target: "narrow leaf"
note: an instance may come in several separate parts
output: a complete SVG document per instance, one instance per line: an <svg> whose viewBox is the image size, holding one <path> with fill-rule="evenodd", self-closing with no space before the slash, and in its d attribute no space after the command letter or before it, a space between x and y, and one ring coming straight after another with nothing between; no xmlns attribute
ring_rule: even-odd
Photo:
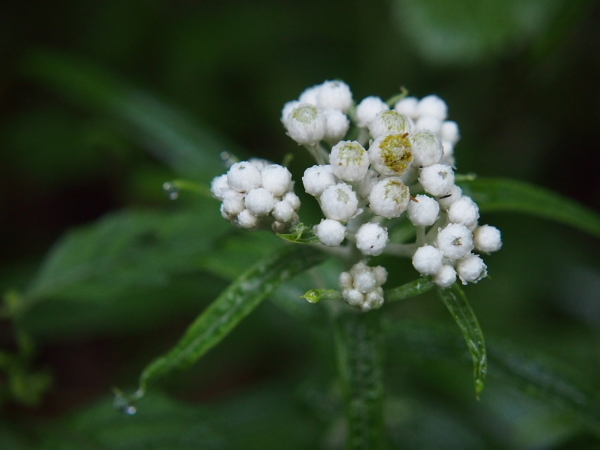
<svg viewBox="0 0 600 450"><path fill-rule="evenodd" d="M385 291L385 300L388 302L407 299L427 292L433 288L434 284L431 279L423 277L395 288Z"/></svg>
<svg viewBox="0 0 600 450"><path fill-rule="evenodd" d="M460 182L461 187L477 202L481 210L485 212L507 211L512 212L520 212L569 225L600 238L600 215L573 200L546 189L515 180L488 178L478 178L474 180Z"/></svg>
<svg viewBox="0 0 600 450"><path fill-rule="evenodd" d="M483 334L475 315L468 302L467 298L462 289L456 282L451 288L445 289L437 289L438 294L450 312L460 329L464 337L473 361L475 391L478 399L484 387L487 370L487 361L485 344Z"/></svg>
<svg viewBox="0 0 600 450"><path fill-rule="evenodd" d="M165 355L152 362L141 374L138 395L143 395L149 383L175 370L183 369L196 361L211 348L215 346L266 298L280 284L307 269L325 260L325 254L311 247L299 246L287 246L259 262L235 280L192 324L178 343Z"/></svg>
<svg viewBox="0 0 600 450"><path fill-rule="evenodd" d="M279 233L277 235L281 238L288 241L296 243L307 244L314 244L320 242L318 238L312 230L312 227L304 225L303 223L299 223L288 233L283 234Z"/></svg>

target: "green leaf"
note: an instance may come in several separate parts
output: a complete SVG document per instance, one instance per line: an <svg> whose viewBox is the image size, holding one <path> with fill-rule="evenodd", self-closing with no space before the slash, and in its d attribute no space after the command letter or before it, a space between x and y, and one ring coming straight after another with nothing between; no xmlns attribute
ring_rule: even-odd
<svg viewBox="0 0 600 450"><path fill-rule="evenodd" d="M274 254L260 261L234 281L192 324L181 339L170 351L147 366L141 375L139 393L143 395L149 383L175 370L183 369L196 361L211 348L215 346L266 298L279 285L311 267L324 261L325 255L314 248L302 246L286 246Z"/></svg>
<svg viewBox="0 0 600 450"><path fill-rule="evenodd" d="M476 395L478 399L484 387L487 370L487 361L485 344L483 334L475 315L468 302L467 298L462 289L456 282L452 287L445 289L437 288L438 294L450 312L460 329L466 342L473 361L474 381Z"/></svg>
<svg viewBox="0 0 600 450"><path fill-rule="evenodd" d="M383 363L384 355L383 335L381 331L381 323L380 311L371 311L367 313L359 313L344 309L336 319L335 326L335 337L338 369L344 400L345 413L347 421L347 437L346 448L355 450L364 449L376 449L383 448L385 439L383 431L383 401L385 396Z"/></svg>
<svg viewBox="0 0 600 450"><path fill-rule="evenodd" d="M184 176L206 181L224 171L219 155L223 151L242 156L242 151L230 143L210 132L203 126L198 126L184 114L165 104L150 94L132 86L100 67L58 54L49 52L39 52L30 54L21 62L25 75L68 97L78 106L104 115L116 120L126 135L162 160L174 170Z"/></svg>
<svg viewBox="0 0 600 450"><path fill-rule="evenodd" d="M385 300L388 302L407 299L427 292L435 286L431 279L423 277L395 288L385 291Z"/></svg>
<svg viewBox="0 0 600 450"><path fill-rule="evenodd" d="M287 241L296 243L305 244L312 244L319 243L320 241L313 231L313 227L304 225L303 223L300 223L293 227L293 228L290 232L285 234L277 233L278 236Z"/></svg>
<svg viewBox="0 0 600 450"><path fill-rule="evenodd" d="M546 189L515 180L487 178L478 178L474 180L460 182L461 187L476 201L483 212L520 212L569 225L600 238L600 215L573 200Z"/></svg>

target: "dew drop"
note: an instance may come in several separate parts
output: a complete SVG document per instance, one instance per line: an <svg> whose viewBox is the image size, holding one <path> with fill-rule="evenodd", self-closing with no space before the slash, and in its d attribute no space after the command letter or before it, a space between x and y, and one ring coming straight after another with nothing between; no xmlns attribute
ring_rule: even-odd
<svg viewBox="0 0 600 450"><path fill-rule="evenodd" d="M172 200L176 200L179 196L179 190L174 184L169 182L165 182L163 185L163 189L167 194L169 199Z"/></svg>

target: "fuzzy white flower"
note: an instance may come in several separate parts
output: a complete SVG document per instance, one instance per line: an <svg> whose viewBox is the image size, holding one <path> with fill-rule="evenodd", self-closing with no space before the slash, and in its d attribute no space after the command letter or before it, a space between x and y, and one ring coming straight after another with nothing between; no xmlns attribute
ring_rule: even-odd
<svg viewBox="0 0 600 450"><path fill-rule="evenodd" d="M290 113L298 106L303 102L297 100L293 100L285 103L283 108L282 109L280 120L284 125L285 126L287 119ZM304 102L307 103L309 102Z"/></svg>
<svg viewBox="0 0 600 450"><path fill-rule="evenodd" d="M348 85L341 81L326 81L319 86L316 92L316 104L319 108L326 109L336 109L346 113L353 103L352 94Z"/></svg>
<svg viewBox="0 0 600 450"><path fill-rule="evenodd" d="M373 138L377 138L383 136L391 134L404 134L410 132L410 123L408 118L404 115L392 110L390 111L382 111L368 124L369 132Z"/></svg>
<svg viewBox="0 0 600 450"><path fill-rule="evenodd" d="M416 226L430 226L434 224L438 218L439 214L439 203L431 197L424 195L418 195L415 197L416 201L410 201L407 210L407 214L410 221Z"/></svg>
<svg viewBox="0 0 600 450"><path fill-rule="evenodd" d="M373 187L380 181L379 173L373 170L369 169L365 175L355 186L356 191L358 195L365 199L368 199Z"/></svg>
<svg viewBox="0 0 600 450"><path fill-rule="evenodd" d="M407 208L410 200L410 193L408 187L404 185L399 177L390 177L382 180L375 185L371 191L369 198L370 207L373 212L378 215L387 218L399 217Z"/></svg>
<svg viewBox="0 0 600 450"><path fill-rule="evenodd" d="M295 212L293 206L287 200L283 200L276 203L272 211L272 215L277 221L285 223L291 221L294 216Z"/></svg>
<svg viewBox="0 0 600 450"><path fill-rule="evenodd" d="M236 191L244 193L257 188L261 187L262 180L261 178L260 171L251 163L247 161L242 161L232 165L227 173L227 182L229 186Z"/></svg>
<svg viewBox="0 0 600 450"><path fill-rule="evenodd" d="M440 120L434 117L430 116L420 116L415 123L415 131L419 131L428 130L434 133L439 134L442 124Z"/></svg>
<svg viewBox="0 0 600 450"><path fill-rule="evenodd" d="M350 305L355 306L360 306L364 303L365 297L361 292L356 289L344 289L342 293L344 298Z"/></svg>
<svg viewBox="0 0 600 450"><path fill-rule="evenodd" d="M339 221L331 219L323 219L315 228L315 233L322 244L333 247L338 246L344 241L346 229Z"/></svg>
<svg viewBox="0 0 600 450"><path fill-rule="evenodd" d="M422 167L430 166L439 162L443 155L443 149L442 142L436 134L428 130L422 130L410 136L411 145L411 149L413 156L413 166Z"/></svg>
<svg viewBox="0 0 600 450"><path fill-rule="evenodd" d="M322 85L316 85L305 89L300 95L298 99L300 103L306 103L317 106L317 100L318 92L321 86Z"/></svg>
<svg viewBox="0 0 600 450"><path fill-rule="evenodd" d="M454 184L454 174L452 168L449 166L441 164L435 164L430 166L429 166L422 169L419 177L419 181L425 190L427 192L435 196L442 196L448 194Z"/></svg>
<svg viewBox="0 0 600 450"><path fill-rule="evenodd" d="M482 252L487 253L495 252L500 249L502 245L501 234L500 230L493 226L488 225L484 225L477 228L474 232L474 240L475 248Z"/></svg>
<svg viewBox="0 0 600 450"><path fill-rule="evenodd" d="M414 97L406 97L396 102L394 109L400 113L412 119L416 119L418 116L417 111L418 99Z"/></svg>
<svg viewBox="0 0 600 450"><path fill-rule="evenodd" d="M306 192L311 195L317 197L321 195L326 188L336 184L337 180L333 173L333 169L331 165L315 165L305 170L302 180Z"/></svg>
<svg viewBox="0 0 600 450"><path fill-rule="evenodd" d="M458 185L453 185L448 193L444 195L438 197L438 201L441 206L447 209L455 202L462 197L462 190Z"/></svg>
<svg viewBox="0 0 600 450"><path fill-rule="evenodd" d="M293 192L290 191L285 194L282 199L283 200L289 203L292 207L294 211L296 211L300 208L301 204L300 198Z"/></svg>
<svg viewBox="0 0 600 450"><path fill-rule="evenodd" d="M435 284L442 288L446 288L451 286L456 280L457 276L456 271L453 266L445 264L441 266L439 271L434 275L433 280Z"/></svg>
<svg viewBox="0 0 600 450"><path fill-rule="evenodd" d="M326 130L324 140L332 144L334 144L344 138L348 131L350 126L350 122L346 114L336 109L327 109L322 111L326 119Z"/></svg>
<svg viewBox="0 0 600 450"><path fill-rule="evenodd" d="M241 211L245 209L244 195L234 190L230 190L225 193L221 209L222 212L231 217L237 216Z"/></svg>
<svg viewBox="0 0 600 450"><path fill-rule="evenodd" d="M339 183L328 187L323 191L323 194L319 197L321 208L326 218L344 221L350 218L356 213L358 205L358 199L355 193L349 185L343 183Z"/></svg>
<svg viewBox="0 0 600 450"><path fill-rule="evenodd" d="M245 209L235 218L235 223L238 227L246 229L251 229L256 227L258 223L257 217L255 216L246 209Z"/></svg>
<svg viewBox="0 0 600 450"><path fill-rule="evenodd" d="M430 95L422 98L418 103L417 108L417 112L419 116L430 116L435 118L440 121L444 121L447 117L447 106L445 102L439 97L435 95Z"/></svg>
<svg viewBox="0 0 600 450"><path fill-rule="evenodd" d="M285 120L284 124L290 137L300 145L315 145L324 138L326 131L326 120L325 116L320 109L313 105L306 103L302 103L289 113Z"/></svg>
<svg viewBox="0 0 600 450"><path fill-rule="evenodd" d="M442 252L443 256L449 259L456 260L462 258L470 252L474 248L472 232L463 224L449 224L438 233L436 241L438 249Z"/></svg>
<svg viewBox="0 0 600 450"><path fill-rule="evenodd" d="M231 190L227 181L227 174L223 174L214 178L211 182L211 192L216 199L222 201L225 193Z"/></svg>
<svg viewBox="0 0 600 450"><path fill-rule="evenodd" d="M355 236L357 248L365 255L374 256L380 255L384 250L388 242L388 233L386 228L376 223L364 223L358 230Z"/></svg>
<svg viewBox="0 0 600 450"><path fill-rule="evenodd" d="M420 274L425 276L430 275L434 275L439 271L442 266L443 256L441 252L436 247L429 245L425 245L418 248L412 259L412 263L415 268Z"/></svg>
<svg viewBox="0 0 600 450"><path fill-rule="evenodd" d="M413 159L411 148L411 143L407 136L400 134L389 134L376 139L371 144L368 151L370 161L374 169L382 175L387 176L401 175L409 166Z"/></svg>
<svg viewBox="0 0 600 450"><path fill-rule="evenodd" d="M455 121L444 121L441 126L440 132L440 136L443 141L447 141L452 144L456 144L460 138L460 135L458 125Z"/></svg>
<svg viewBox="0 0 600 450"><path fill-rule="evenodd" d="M273 163L265 159L261 158L251 158L247 161L249 162L255 166L259 171L261 171L267 166L273 164Z"/></svg>
<svg viewBox="0 0 600 450"><path fill-rule="evenodd" d="M371 270L364 270L356 274L353 278L353 282L355 289L364 294L366 294L374 290L377 286L377 281L374 275Z"/></svg>
<svg viewBox="0 0 600 450"><path fill-rule="evenodd" d="M244 201L246 209L255 216L259 217L268 215L272 210L275 205L275 200L273 194L268 190L264 188L256 188L247 193Z"/></svg>
<svg viewBox="0 0 600 450"><path fill-rule="evenodd" d="M363 99L356 107L356 115L357 125L362 128L368 127L369 125L379 113L389 110L389 106L378 97L374 96L370 96Z"/></svg>
<svg viewBox="0 0 600 450"><path fill-rule="evenodd" d="M477 205L469 196L463 196L455 201L448 209L448 218L450 222L457 223L461 223L468 227L470 227L476 224L479 218L479 210Z"/></svg>
<svg viewBox="0 0 600 450"><path fill-rule="evenodd" d="M471 254L457 262L456 270L463 285L470 283L476 283L487 276L487 267L483 261L478 255Z"/></svg>
<svg viewBox="0 0 600 450"><path fill-rule="evenodd" d="M376 267L372 267L372 271L377 281L377 285L380 286L386 283L388 274L387 270L382 266L374 266Z"/></svg>
<svg viewBox="0 0 600 450"><path fill-rule="evenodd" d="M280 197L288 191L293 176L287 168L277 164L271 164L264 167L261 172L262 186L269 191L275 196Z"/></svg>
<svg viewBox="0 0 600 450"><path fill-rule="evenodd" d="M357 182L364 178L368 170L369 164L369 158L366 150L357 141L341 141L332 148L330 156L330 164L335 175L342 180L350 182Z"/></svg>

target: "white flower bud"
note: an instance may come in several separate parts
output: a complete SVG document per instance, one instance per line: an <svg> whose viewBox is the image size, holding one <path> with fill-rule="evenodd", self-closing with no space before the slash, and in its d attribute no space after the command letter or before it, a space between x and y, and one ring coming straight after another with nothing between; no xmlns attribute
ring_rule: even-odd
<svg viewBox="0 0 600 450"><path fill-rule="evenodd" d="M351 306L361 306L364 302L364 294L355 289L345 289L341 292L343 297Z"/></svg>
<svg viewBox="0 0 600 450"><path fill-rule="evenodd" d="M410 123L407 117L404 115L392 110L393 111L385 111L381 112L368 124L369 132L373 138L378 138L382 136L393 134L398 134L402 135L410 132Z"/></svg>
<svg viewBox="0 0 600 450"><path fill-rule="evenodd" d="M389 106L378 97L374 96L370 96L363 99L357 106L356 111L356 115L357 125L362 128L368 127L378 114L384 111L389 111Z"/></svg>
<svg viewBox="0 0 600 450"><path fill-rule="evenodd" d="M463 196L455 201L448 209L448 218L450 222L457 223L461 223L468 227L476 224L479 218L479 210L477 205L469 196Z"/></svg>
<svg viewBox="0 0 600 450"><path fill-rule="evenodd" d="M372 271L375 277L377 282L377 286L380 286L386 283L388 274L387 270L382 266L376 266L372 268Z"/></svg>
<svg viewBox="0 0 600 450"><path fill-rule="evenodd" d="M369 169L365 175L355 186L356 191L358 195L365 199L368 199L372 189L380 180L379 174L375 171Z"/></svg>
<svg viewBox="0 0 600 450"><path fill-rule="evenodd" d="M442 288L446 288L452 286L456 280L457 277L456 270L450 265L443 264L439 271L434 275L433 280L435 284Z"/></svg>
<svg viewBox="0 0 600 450"><path fill-rule="evenodd" d="M452 204L462 197L462 190L458 185L453 185L449 192L449 193L441 196L437 199L440 205L445 208L449 208Z"/></svg>
<svg viewBox="0 0 600 450"><path fill-rule="evenodd" d="M322 244L333 247L338 246L344 241L346 229L344 225L342 225L339 221L330 219L323 219L314 229L315 233Z"/></svg>
<svg viewBox="0 0 600 450"><path fill-rule="evenodd" d="M353 283L355 289L364 294L366 294L372 291L376 288L377 283L376 279L371 270L366 270L360 272L354 276Z"/></svg>
<svg viewBox="0 0 600 450"><path fill-rule="evenodd" d="M235 223L238 227L246 229L251 229L256 227L258 223L258 219L245 208L235 219Z"/></svg>
<svg viewBox="0 0 600 450"><path fill-rule="evenodd" d="M352 217L356 212L358 205L358 199L355 193L349 185L342 183L338 183L338 184L327 187L319 198L320 202L321 208L326 218L343 221Z"/></svg>
<svg viewBox="0 0 600 450"><path fill-rule="evenodd" d="M247 210L255 216L259 217L267 215L270 213L275 205L275 200L273 194L268 190L264 188L258 188L250 191L245 198L245 206Z"/></svg>
<svg viewBox="0 0 600 450"><path fill-rule="evenodd" d="M211 182L211 192L216 199L222 201L225 193L226 192L231 190L227 182L227 174L223 174L214 178Z"/></svg>
<svg viewBox="0 0 600 450"><path fill-rule="evenodd" d="M324 138L326 130L326 118L320 109L313 105L305 103L301 103L300 105L293 109L286 119L284 124L290 137L300 145L315 145Z"/></svg>
<svg viewBox="0 0 600 450"><path fill-rule="evenodd" d="M378 215L389 219L390 218L398 217L407 209L410 198L410 193L408 188L401 181L399 177L390 177L382 180L374 186L369 197L370 207L373 212Z"/></svg>
<svg viewBox="0 0 600 450"><path fill-rule="evenodd" d="M488 225L484 225L477 228L474 232L474 240L475 248L482 252L487 253L495 252L500 249L502 245L501 234L500 230L493 226Z"/></svg>
<svg viewBox="0 0 600 450"><path fill-rule="evenodd" d="M415 131L419 131L428 130L436 134L439 134L441 128L442 122L436 118L431 116L420 116L415 123Z"/></svg>
<svg viewBox="0 0 600 450"><path fill-rule="evenodd" d="M359 181L364 178L368 170L369 164L369 158L366 150L356 141L341 141L332 148L330 156L330 164L335 175L344 181L353 182Z"/></svg>
<svg viewBox="0 0 600 450"><path fill-rule="evenodd" d="M286 122L289 115L292 111L294 109L301 104L301 102L296 100L294 100L285 103L283 108L282 111L280 119L283 125L286 126Z"/></svg>
<svg viewBox="0 0 600 450"><path fill-rule="evenodd" d="M449 259L457 260L468 254L474 248L472 233L467 227L461 224L449 224L439 232L436 240L438 249L442 252L443 256Z"/></svg>
<svg viewBox="0 0 600 450"><path fill-rule="evenodd" d="M377 309L381 307L384 301L383 292L382 288L377 288L365 295L365 300L361 308L363 311L367 311L371 309Z"/></svg>
<svg viewBox="0 0 600 450"><path fill-rule="evenodd" d="M339 277L339 282L340 286L344 289L348 289L353 287L353 279L352 275L348 272L342 272Z"/></svg>
<svg viewBox="0 0 600 450"><path fill-rule="evenodd" d="M231 221L234 219L230 215L225 212L223 204L222 205L221 203L220 208L221 217L227 220Z"/></svg>
<svg viewBox="0 0 600 450"><path fill-rule="evenodd" d="M460 135L458 125L455 121L444 121L441 126L440 131L440 136L443 141L447 141L452 144L456 144L460 138Z"/></svg>
<svg viewBox="0 0 600 450"><path fill-rule="evenodd" d="M422 98L418 103L417 108L417 112L419 116L430 116L435 118L440 121L444 121L447 117L447 106L445 102L439 97L435 95L430 95Z"/></svg>
<svg viewBox="0 0 600 450"><path fill-rule="evenodd" d="M244 198L243 194L236 191L231 190L226 192L224 198L223 197L222 211L226 214L231 217L238 215L245 207Z"/></svg>
<svg viewBox="0 0 600 450"><path fill-rule="evenodd" d="M452 166L454 166L455 162L454 153L454 147L452 143L444 140L442 143L443 151L443 155L440 161L440 163Z"/></svg>
<svg viewBox="0 0 600 450"><path fill-rule="evenodd" d="M335 109L327 109L323 111L326 119L326 130L324 140L331 144L334 144L344 138L348 131L350 126L350 122L347 116L339 110Z"/></svg>
<svg viewBox="0 0 600 450"><path fill-rule="evenodd" d="M427 192L435 196L443 196L449 193L454 183L454 174L452 169L450 166L439 164L434 164L434 165L423 168L419 177L419 181L425 190Z"/></svg>
<svg viewBox="0 0 600 450"><path fill-rule="evenodd" d="M287 168L277 164L270 164L263 168L261 173L262 181L262 186L269 191L275 196L281 196L287 192L293 176Z"/></svg>
<svg viewBox="0 0 600 450"><path fill-rule="evenodd" d="M410 140L404 134L391 134L380 137L374 140L371 144L368 151L369 159L375 170L385 176L401 175L409 166L413 159Z"/></svg>
<svg viewBox="0 0 600 450"><path fill-rule="evenodd" d="M481 258L477 255L471 254L458 261L456 266L456 270L463 285L470 283L476 283L487 276L487 267Z"/></svg>
<svg viewBox="0 0 600 450"><path fill-rule="evenodd" d="M423 195L418 195L415 197L417 201L410 201L407 210L407 214L410 221L416 226L432 226L438 218L440 208L438 202L429 196Z"/></svg>
<svg viewBox="0 0 600 450"><path fill-rule="evenodd" d="M262 158L251 158L247 161L249 162L255 166L260 172L266 167L274 163Z"/></svg>
<svg viewBox="0 0 600 450"><path fill-rule="evenodd" d="M272 215L277 221L285 223L290 221L294 216L294 210L292 205L286 200L283 200L276 203L272 211Z"/></svg>
<svg viewBox="0 0 600 450"><path fill-rule="evenodd" d="M341 81L326 81L319 86L316 95L317 107L324 109L334 109L339 110L345 113L352 105L352 94L348 85Z"/></svg>
<svg viewBox="0 0 600 450"><path fill-rule="evenodd" d="M413 166L422 167L430 166L439 162L443 155L443 147L440 138L434 133L428 130L422 130L410 136L410 140L412 146L411 150L413 155Z"/></svg>
<svg viewBox="0 0 600 450"><path fill-rule="evenodd" d="M244 193L256 188L261 187L261 178L259 170L254 165L247 161L242 161L232 165L227 173L227 181L229 186L236 191Z"/></svg>
<svg viewBox="0 0 600 450"><path fill-rule="evenodd" d="M443 255L438 249L430 245L425 245L418 248L412 258L412 263L416 270L422 275L433 275L437 273L442 266Z"/></svg>
<svg viewBox="0 0 600 450"><path fill-rule="evenodd" d="M413 97L406 97L396 102L394 109L398 112L412 119L416 119L418 117L417 110L417 106L418 102L417 98Z"/></svg>
<svg viewBox="0 0 600 450"><path fill-rule="evenodd" d="M318 92L321 86L322 85L317 85L307 88L300 94L299 99L299 103L306 103L317 106L317 98Z"/></svg>
<svg viewBox="0 0 600 450"><path fill-rule="evenodd" d="M338 182L333 173L333 169L331 165L315 165L305 170L302 180L306 192L312 196L319 197L327 187L334 185Z"/></svg>
<svg viewBox="0 0 600 450"><path fill-rule="evenodd" d="M364 255L376 256L382 254L388 242L388 233L386 228L376 223L364 223L358 230L355 236L356 238L356 246Z"/></svg>
<svg viewBox="0 0 600 450"><path fill-rule="evenodd" d="M283 200L289 203L292 207L294 211L296 211L300 208L301 204L300 198L293 192L289 191L291 192L288 192L284 195L282 200Z"/></svg>

